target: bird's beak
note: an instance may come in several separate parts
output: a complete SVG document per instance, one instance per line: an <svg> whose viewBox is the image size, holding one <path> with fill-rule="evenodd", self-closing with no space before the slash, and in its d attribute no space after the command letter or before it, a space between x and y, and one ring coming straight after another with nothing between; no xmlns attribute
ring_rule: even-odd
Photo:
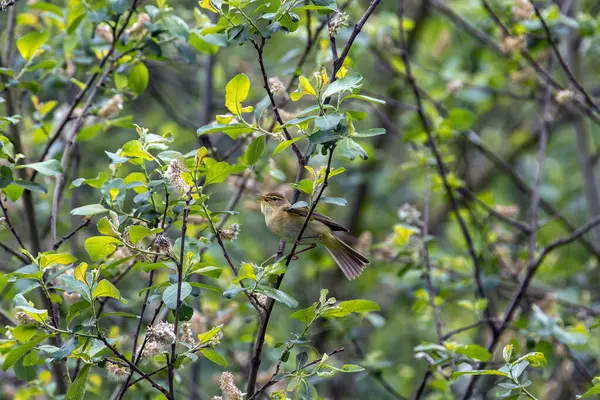
<svg viewBox="0 0 600 400"><path fill-rule="evenodd" d="M263 195L259 193L256 193L256 195L260 197L260 201L264 201L265 199Z"/></svg>

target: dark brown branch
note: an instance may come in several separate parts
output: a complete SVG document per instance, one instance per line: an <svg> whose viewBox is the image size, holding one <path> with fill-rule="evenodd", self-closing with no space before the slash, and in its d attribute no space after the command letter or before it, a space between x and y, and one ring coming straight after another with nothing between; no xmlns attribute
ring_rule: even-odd
<svg viewBox="0 0 600 400"><path fill-rule="evenodd" d="M147 374L142 371L133 363L129 360L117 349L108 342L107 339L100 335L99 334L98 339L103 342L105 346L109 348L117 357L126 363L129 368L137 373L151 384L155 388L158 390L169 399L173 400L173 398L169 392L162 386L155 381Z"/></svg>
<svg viewBox="0 0 600 400"><path fill-rule="evenodd" d="M446 168L424 110L419 89L412 74L411 63L407 51L404 30L401 26L400 33L400 38L401 54L406 70L406 79L407 83L412 90L415 98L419 118L426 132L428 138L429 146L435 159L438 172L442 180L444 188L456 217L460 227L461 232L465 241L474 266L474 276L477 288L477 294L479 298L487 299L482 280L481 266L475 250L472 238L465 221L460 213L460 209L452 188L448 181ZM399 18L401 22L404 17L404 0L399 0ZM491 311L489 301L485 312L488 319L491 319L493 314ZM494 325L491 321L489 326L493 333L496 329Z"/></svg>
<svg viewBox="0 0 600 400"><path fill-rule="evenodd" d="M17 1L18 0L9 0L5 1L1 1L0 4L0 11L4 11L8 10L9 7L16 5Z"/></svg>
<svg viewBox="0 0 600 400"><path fill-rule="evenodd" d="M5 222L8 226L10 231L17 241L21 248L26 249L25 245L24 245L22 240L14 227L10 218L8 214L8 210L5 207L2 201L1 194L0 195L0 210L1 208L4 215L5 221Z"/></svg>
<svg viewBox="0 0 600 400"><path fill-rule="evenodd" d="M92 218L86 217L82 223L68 234L66 235L53 245L52 248L56 251L62 244L63 243L68 240L76 234L76 233L90 225Z"/></svg>
<svg viewBox="0 0 600 400"><path fill-rule="evenodd" d="M549 42L558 61L561 67L567 76L569 82L576 87L579 92L583 95L588 105L597 112L600 112L600 108L598 106L577 79L562 56L560 52L549 28L539 9L534 2L535 1L530 0L535 12L543 27L545 32L547 41Z"/></svg>
<svg viewBox="0 0 600 400"><path fill-rule="evenodd" d="M256 398L267 389L272 386L281 381L280 379L274 380L275 376L279 374L279 367L276 373L272 374L268 382L261 386L252 396L248 397L248 400L252 400ZM296 373L301 370L308 368L317 364L321 362L321 358L317 358L311 362L292 371L287 374L292 375ZM339 348L326 354L330 357L336 354L344 351L344 348Z"/></svg>
<svg viewBox="0 0 600 400"><path fill-rule="evenodd" d="M181 303L181 291L183 276L183 269L185 253L185 244L188 221L188 217L190 212L190 204L192 200L192 195L191 190L188 191L182 218L182 224L180 240L180 251L179 260L177 264L177 275L178 275L174 326L174 334L176 339L171 346L171 356L168 361L169 371L169 390L173 398L175 397L174 378L174 374L176 355L176 348L179 335L178 328Z"/></svg>

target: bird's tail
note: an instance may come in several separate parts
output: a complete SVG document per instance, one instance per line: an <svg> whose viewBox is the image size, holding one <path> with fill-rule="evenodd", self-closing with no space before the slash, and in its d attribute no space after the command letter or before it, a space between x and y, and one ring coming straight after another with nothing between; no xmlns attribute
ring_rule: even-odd
<svg viewBox="0 0 600 400"><path fill-rule="evenodd" d="M325 244L328 251L348 279L353 280L359 276L369 263L369 260L355 250L334 234L332 233L327 239Z"/></svg>

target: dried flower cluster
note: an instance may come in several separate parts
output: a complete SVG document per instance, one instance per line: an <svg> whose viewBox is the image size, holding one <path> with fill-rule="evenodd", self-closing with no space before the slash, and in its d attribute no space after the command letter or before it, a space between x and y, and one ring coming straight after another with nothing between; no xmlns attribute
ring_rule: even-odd
<svg viewBox="0 0 600 400"><path fill-rule="evenodd" d="M234 378L232 372L223 372L219 381L219 385L223 395L224 400L242 400L242 393L236 386L234 382Z"/></svg>
<svg viewBox="0 0 600 400"><path fill-rule="evenodd" d="M173 159L169 165L164 175L164 176L177 192L184 194L190 190L190 186L185 182L182 176L182 173L185 172L185 168L182 165L178 159Z"/></svg>
<svg viewBox="0 0 600 400"><path fill-rule="evenodd" d="M566 104L570 102L574 99L575 95L575 94L572 90L568 89L558 91L555 95L555 100L560 104Z"/></svg>
<svg viewBox="0 0 600 400"><path fill-rule="evenodd" d="M96 26L95 32L98 37L107 42L108 42L112 43L114 39L113 34L111 27L107 24L105 23L101 23Z"/></svg>
<svg viewBox="0 0 600 400"><path fill-rule="evenodd" d="M532 4L527 0L514 0L514 5L512 9L512 13L517 19L526 20L531 19L534 13L534 8Z"/></svg>
<svg viewBox="0 0 600 400"><path fill-rule="evenodd" d="M142 352L141 356L145 358L151 358L166 351L176 340L176 336L174 332L174 325L166 322L159 322L153 326L149 327L146 334L146 343ZM141 345L137 352L140 353Z"/></svg>
<svg viewBox="0 0 600 400"><path fill-rule="evenodd" d="M270 89L273 94L281 95L285 95L286 92L285 87L282 81L277 77L272 77L270 78L269 79L269 83Z"/></svg>
<svg viewBox="0 0 600 400"><path fill-rule="evenodd" d="M109 379L116 381L121 381L125 379L129 374L129 369L124 366L114 363L108 360L106 364L106 369L108 373Z"/></svg>
<svg viewBox="0 0 600 400"><path fill-rule="evenodd" d="M0 217L0 232L7 228L8 224L5 217Z"/></svg>
<svg viewBox="0 0 600 400"><path fill-rule="evenodd" d="M35 319L26 313L22 311L19 311L15 313L15 318L19 324L37 324L40 322Z"/></svg>
<svg viewBox="0 0 600 400"><path fill-rule="evenodd" d="M523 34L518 36L505 36L501 44L501 50L506 54L520 51L526 47L526 38Z"/></svg>
<svg viewBox="0 0 600 400"><path fill-rule="evenodd" d="M447 89L449 93L454 94L458 92L463 88L464 84L462 81L455 79L452 80L447 83Z"/></svg>
<svg viewBox="0 0 600 400"><path fill-rule="evenodd" d="M349 18L348 14L344 12L336 11L330 21L329 26L329 30L330 36L336 36L339 30L348 26L348 22Z"/></svg>
<svg viewBox="0 0 600 400"><path fill-rule="evenodd" d="M150 16L146 13L141 13L138 18L138 19L131 27L127 29L126 34L131 35L136 34L144 31L145 29L145 23L147 23L151 22L151 20Z"/></svg>
<svg viewBox="0 0 600 400"><path fill-rule="evenodd" d="M167 255L171 255L172 253L172 247L171 243L169 239L163 235L158 235L155 240L155 245L160 252L165 254Z"/></svg>
<svg viewBox="0 0 600 400"><path fill-rule="evenodd" d="M186 322L182 324L181 329L181 336L180 341L188 344L193 347L196 343L191 323L187 322Z"/></svg>
<svg viewBox="0 0 600 400"><path fill-rule="evenodd" d="M221 231L219 233L219 237L223 240L229 241L236 240L240 231L240 225L236 223L232 224L231 224L229 228Z"/></svg>
<svg viewBox="0 0 600 400"><path fill-rule="evenodd" d="M496 205L494 209L496 212L505 217L512 218L518 217L520 209L518 205L512 205Z"/></svg>
<svg viewBox="0 0 600 400"><path fill-rule="evenodd" d="M401 207L398 212L398 217L403 221L409 224L414 225L420 226L422 223L420 219L421 214L416 207L408 203L404 203Z"/></svg>
<svg viewBox="0 0 600 400"><path fill-rule="evenodd" d="M123 109L123 98L119 93L108 100L108 101L100 110L98 114L101 117L107 119L117 114L121 110Z"/></svg>

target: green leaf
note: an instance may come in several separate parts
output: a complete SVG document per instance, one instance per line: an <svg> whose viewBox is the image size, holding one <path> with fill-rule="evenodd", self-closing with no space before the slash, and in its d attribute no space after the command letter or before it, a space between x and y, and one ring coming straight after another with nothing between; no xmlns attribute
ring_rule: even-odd
<svg viewBox="0 0 600 400"><path fill-rule="evenodd" d="M121 241L113 237L105 236L96 236L86 239L84 245L85 249L92 260L92 261L96 261L106 257L113 253L116 250L117 246L121 244Z"/></svg>
<svg viewBox="0 0 600 400"><path fill-rule="evenodd" d="M170 309L177 309L177 287L178 287L177 283L172 284L163 292L162 299L166 306ZM181 302L191 294L192 290L192 286L187 282L182 282L181 286L180 299Z"/></svg>
<svg viewBox="0 0 600 400"><path fill-rule="evenodd" d="M4 360L2 367L3 371L7 370L26 354L26 353L32 349L38 344L47 338L49 335L44 334L36 337L30 340L30 341L15 348L9 352Z"/></svg>
<svg viewBox="0 0 600 400"><path fill-rule="evenodd" d="M32 32L27 34L23 36L17 40L17 47L21 55L26 61L30 61L36 52L47 40L49 36L49 31L41 31L39 32Z"/></svg>
<svg viewBox="0 0 600 400"><path fill-rule="evenodd" d="M87 216L91 216L104 213L110 211L100 204L90 204L88 205L79 207L72 210L70 211L71 215Z"/></svg>
<svg viewBox="0 0 600 400"><path fill-rule="evenodd" d="M362 367L358 365L352 364L344 364L339 370L342 372L348 373L352 373L365 371L365 368Z"/></svg>
<svg viewBox="0 0 600 400"><path fill-rule="evenodd" d="M357 299L353 300L345 301L338 303L336 307L329 310L323 313L323 316L334 317L343 317L348 315L352 313L362 313L374 311L380 311L380 307L376 302L368 300Z"/></svg>
<svg viewBox="0 0 600 400"><path fill-rule="evenodd" d="M66 395L66 400L82 400L85 394L88 377L92 366L92 364L84 363L83 367L82 367L77 376L69 388Z"/></svg>
<svg viewBox="0 0 600 400"><path fill-rule="evenodd" d="M492 375L505 377L510 379L510 377L507 373L497 370L473 370L469 371L461 371L452 373L451 378L451 379L455 379L461 376L468 375Z"/></svg>
<svg viewBox="0 0 600 400"><path fill-rule="evenodd" d="M121 299L120 293L118 289L109 281L103 278L98 284L92 293L92 298L105 297L109 297L117 299Z"/></svg>
<svg viewBox="0 0 600 400"><path fill-rule="evenodd" d="M294 298L280 290L270 287L262 285L258 285L257 290L265 295L270 298L282 303L291 308L295 308L298 306L298 302Z"/></svg>
<svg viewBox="0 0 600 400"><path fill-rule="evenodd" d="M18 179L18 180L13 181L12 185L15 186L34 192L47 194L47 188L39 183L27 181L28 180L22 180Z"/></svg>
<svg viewBox="0 0 600 400"><path fill-rule="evenodd" d="M488 350L481 346L476 344L470 344L458 348L456 351L458 353L466 356L472 359L486 362L492 359L492 354Z"/></svg>
<svg viewBox="0 0 600 400"><path fill-rule="evenodd" d="M134 225L129 228L128 232L131 242L135 244L144 238L150 235L155 234L162 232L161 228L150 229L146 227L138 225Z"/></svg>
<svg viewBox="0 0 600 400"><path fill-rule="evenodd" d="M352 95L345 96L342 100L342 102L347 99L357 99L362 100L373 103L384 105L386 104L386 101L368 96L356 94L350 94Z"/></svg>
<svg viewBox="0 0 600 400"><path fill-rule="evenodd" d="M583 394L576 397L579 399L583 399L588 398L595 395L600 395L600 385L595 385L597 386L594 386L589 390Z"/></svg>
<svg viewBox="0 0 600 400"><path fill-rule="evenodd" d="M314 189L314 184L312 180L310 179L304 179L296 184L292 184L292 186L305 193L311 195Z"/></svg>
<svg viewBox="0 0 600 400"><path fill-rule="evenodd" d="M85 301L80 301L73 304L69 306L67 315L66 319L67 323L67 327L73 319L82 312L87 309L91 307L90 303L89 302L84 300Z"/></svg>
<svg viewBox="0 0 600 400"><path fill-rule="evenodd" d="M340 140L338 144L338 148L342 155L352 160L356 159L358 156L364 160L368 159L368 154L360 145L350 138L345 138Z"/></svg>
<svg viewBox="0 0 600 400"><path fill-rule="evenodd" d="M250 166L255 164L260 158L264 152L266 147L266 139L264 135L256 138L252 141L246 150L243 157L243 163Z"/></svg>
<svg viewBox="0 0 600 400"><path fill-rule="evenodd" d="M201 53L205 53L213 55L217 53L219 49L219 46L208 41L206 39L200 32L193 30L189 38L189 44Z"/></svg>
<svg viewBox="0 0 600 400"><path fill-rule="evenodd" d="M139 158L149 161L153 161L153 156L143 148L141 143L137 140L132 140L125 143L122 147L120 155L124 157Z"/></svg>
<svg viewBox="0 0 600 400"><path fill-rule="evenodd" d="M238 116L243 112L250 112L254 109L251 107L242 108L242 104L246 99L248 95L250 87L250 80L246 74L240 73L230 80L226 86L225 103L228 110L233 114Z"/></svg>
<svg viewBox="0 0 600 400"><path fill-rule="evenodd" d="M226 179L230 174L241 172L247 168L243 165L232 166L225 161L221 161L211 166L208 171L204 185L205 187L211 184L220 183L226 180Z"/></svg>
<svg viewBox="0 0 600 400"><path fill-rule="evenodd" d="M386 130L383 128L374 128L364 131L357 132L351 136L355 137L370 137L375 136L382 135L386 133Z"/></svg>
<svg viewBox="0 0 600 400"><path fill-rule="evenodd" d="M42 174L46 176L53 176L62 174L62 169L60 163L54 159L44 161L30 164L22 165L17 166L16 168L29 168L33 169Z"/></svg>
<svg viewBox="0 0 600 400"><path fill-rule="evenodd" d="M335 129L336 126L344 119L344 115L340 113L331 113L324 116L320 116L315 119L315 126L321 130L330 130Z"/></svg>
<svg viewBox="0 0 600 400"><path fill-rule="evenodd" d="M141 94L145 90L148 85L149 79L149 73L147 68L141 61L132 67L128 75L129 89L137 95Z"/></svg>
<svg viewBox="0 0 600 400"><path fill-rule="evenodd" d="M231 282L235 283L239 283L241 280L246 279L250 279L256 281L257 277L254 272L254 269L252 265L248 263L243 263L240 268L237 277Z"/></svg>
<svg viewBox="0 0 600 400"><path fill-rule="evenodd" d="M76 261L76 258L70 254L66 253L45 252L41 255L39 260L40 268L44 269L49 266L56 265L68 265Z"/></svg>
<svg viewBox="0 0 600 400"><path fill-rule="evenodd" d="M544 354L540 352L531 352L521 357L512 364L514 365L519 363L522 361L526 361L530 363L532 367L539 368L543 368L547 366L547 361L545 358Z"/></svg>
<svg viewBox="0 0 600 400"><path fill-rule="evenodd" d="M316 314L317 303L312 303L314 304L309 307L301 310L299 310L291 314L290 317L301 321L307 324L315 318Z"/></svg>
<svg viewBox="0 0 600 400"><path fill-rule="evenodd" d="M305 137L300 136L292 139L283 141L284 142L279 143L273 152L272 156L274 157L276 155L280 153L296 142L303 139Z"/></svg>
<svg viewBox="0 0 600 400"><path fill-rule="evenodd" d="M347 205L347 201L345 199L337 197L329 197L323 196L325 197L321 197L320 202L336 205L341 206L345 206Z"/></svg>
<svg viewBox="0 0 600 400"><path fill-rule="evenodd" d="M228 366L226 359L219 354L213 350L209 349L201 349L200 351L206 358L212 362L225 368L226 367Z"/></svg>
<svg viewBox="0 0 600 400"><path fill-rule="evenodd" d="M344 78L337 80L329 85L322 95L322 99L323 101L327 98L337 93L344 92L342 91L356 89L360 87L360 83L363 78L359 73L354 72L345 76Z"/></svg>
<svg viewBox="0 0 600 400"><path fill-rule="evenodd" d="M459 131L465 131L470 129L474 123L476 119L476 115L471 111L467 109L459 108L454 108L449 111L448 118L453 128Z"/></svg>
<svg viewBox="0 0 600 400"><path fill-rule="evenodd" d="M197 135L200 136L206 134L221 132L225 133L231 138L235 140L241 135L253 132L255 130L252 128L240 123L236 123L234 124L214 124L206 125L202 127L197 130Z"/></svg>
<svg viewBox="0 0 600 400"><path fill-rule="evenodd" d="M115 237L120 237L120 233L114 228L110 220L105 216L98 221L96 225L99 233L103 234L103 235Z"/></svg>
<svg viewBox="0 0 600 400"><path fill-rule="evenodd" d="M221 331L221 327L219 326L214 328L207 332L200 334L198 334L198 338L200 342L200 344L204 344L208 342L212 339Z"/></svg>

